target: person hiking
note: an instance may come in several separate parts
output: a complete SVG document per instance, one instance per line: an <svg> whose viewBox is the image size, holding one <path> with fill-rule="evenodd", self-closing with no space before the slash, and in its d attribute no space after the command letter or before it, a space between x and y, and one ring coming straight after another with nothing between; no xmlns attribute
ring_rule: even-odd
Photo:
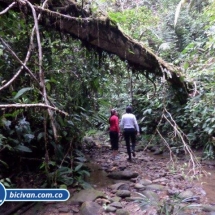
<svg viewBox="0 0 215 215"><path fill-rule="evenodd" d="M120 132L119 125L119 121L117 113L118 112L114 109L111 110L111 115L109 119L109 133L111 146L111 150L113 150L112 157L113 155L113 159L118 159L117 154L118 154L119 142L119 130Z"/></svg>
<svg viewBox="0 0 215 215"><path fill-rule="evenodd" d="M134 114L132 114L132 110L131 106L127 106L126 109L126 113L122 115L121 121L120 123L120 127L123 132L123 134L126 144L127 151L128 157L127 161L132 161L131 156L131 152L133 156L133 157L137 156L135 154L136 134L139 135L139 127L136 118ZM131 151L130 140L132 144L132 151Z"/></svg>

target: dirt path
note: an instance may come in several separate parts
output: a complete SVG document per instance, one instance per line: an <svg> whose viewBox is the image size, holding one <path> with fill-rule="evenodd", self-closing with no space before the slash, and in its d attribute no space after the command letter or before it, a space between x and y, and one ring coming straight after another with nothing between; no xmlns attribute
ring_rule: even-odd
<svg viewBox="0 0 215 215"><path fill-rule="evenodd" d="M149 152L146 152L140 149L136 152L136 156L131 160L133 161L128 163L126 149L124 144L122 141L119 152L119 159L113 160L111 151L109 147L98 145L92 149L84 152L88 154L89 162L86 163L91 170L90 177L85 180L90 183L94 189L101 191L111 199L116 197L116 191L111 190L110 187L115 184L121 182L129 185L128 189L131 193L132 197L140 196L136 193L140 193L147 188L143 187L141 183L146 182L146 181L155 186L150 190L158 197L157 201L159 204L159 210L150 206L147 210L144 210L139 203L123 199L119 200L121 204L126 211L133 215L159 215L164 214L164 205L169 207L174 204L175 209L174 214L180 214L189 215L193 214L198 215L210 215L214 213L214 208L208 210L204 208L204 210L198 208L186 209L184 213L179 213L180 211L176 206L179 208L192 204L199 205L207 205L208 201L206 193L201 185L198 181L192 180L184 174L185 170L182 164L186 162L186 158L181 158L180 165L175 166L169 161L168 156L156 156ZM37 203L21 215L80 215L80 205L73 205L69 199L67 202L60 202L52 203L48 202L44 203ZM138 173L138 176L129 180L114 180L106 176L111 173L121 172L126 171L133 173ZM102 215L114 215L117 213L111 212L101 212ZM69 189L71 197L73 196L76 190L74 189ZM189 201L182 203L186 197ZM214 202L210 202L212 207ZM181 198L177 197L182 194Z"/></svg>

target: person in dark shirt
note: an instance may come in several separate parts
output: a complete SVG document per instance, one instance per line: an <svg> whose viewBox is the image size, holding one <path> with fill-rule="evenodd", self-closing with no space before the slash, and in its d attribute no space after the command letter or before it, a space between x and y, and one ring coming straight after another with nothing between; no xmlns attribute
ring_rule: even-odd
<svg viewBox="0 0 215 215"><path fill-rule="evenodd" d="M117 115L117 111L114 109L111 110L111 115L109 119L109 123L110 127L109 128L109 132L110 138L111 148L113 151L113 159L117 159L119 157L117 157L119 145L119 120Z"/></svg>

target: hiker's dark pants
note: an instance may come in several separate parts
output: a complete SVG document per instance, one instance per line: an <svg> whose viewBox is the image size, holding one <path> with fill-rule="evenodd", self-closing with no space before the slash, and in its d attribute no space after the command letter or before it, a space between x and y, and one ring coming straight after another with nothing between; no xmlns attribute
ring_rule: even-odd
<svg viewBox="0 0 215 215"><path fill-rule="evenodd" d="M109 133L110 135L111 149L112 150L118 150L119 137L118 132L114 131L110 131Z"/></svg>
<svg viewBox="0 0 215 215"><path fill-rule="evenodd" d="M132 144L132 148L133 152L135 150L136 136L136 130L134 128L130 128L128 129L124 129L124 133L123 131L125 141L126 143L127 153L129 157L129 159L131 159L131 155L130 140Z"/></svg>

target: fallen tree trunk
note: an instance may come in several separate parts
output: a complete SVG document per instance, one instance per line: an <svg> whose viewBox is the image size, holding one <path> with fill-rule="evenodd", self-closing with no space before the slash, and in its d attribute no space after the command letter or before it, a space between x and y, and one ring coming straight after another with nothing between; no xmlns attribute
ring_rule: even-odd
<svg viewBox="0 0 215 215"><path fill-rule="evenodd" d="M84 10L73 1L71 0L56 1L52 1L46 9L44 9L36 4L41 1L32 0L28 1L33 4L36 11L42 14L41 24L49 28L55 29L79 39L83 41L87 45L91 45L94 49L114 54L118 56L123 60L126 60L133 70L145 72L153 73L157 76L165 76L169 83L171 83L173 87L179 90L183 97L187 97L187 85L184 80L184 78L180 72L179 68L174 67L166 62L156 55L149 49L140 43L123 33L121 29L107 17L103 16L94 18L92 14ZM19 0L16 5L16 9L24 11L26 13L27 4L25 4L25 0ZM13 1L11 0L0 0L0 6L3 8L10 5Z"/></svg>

